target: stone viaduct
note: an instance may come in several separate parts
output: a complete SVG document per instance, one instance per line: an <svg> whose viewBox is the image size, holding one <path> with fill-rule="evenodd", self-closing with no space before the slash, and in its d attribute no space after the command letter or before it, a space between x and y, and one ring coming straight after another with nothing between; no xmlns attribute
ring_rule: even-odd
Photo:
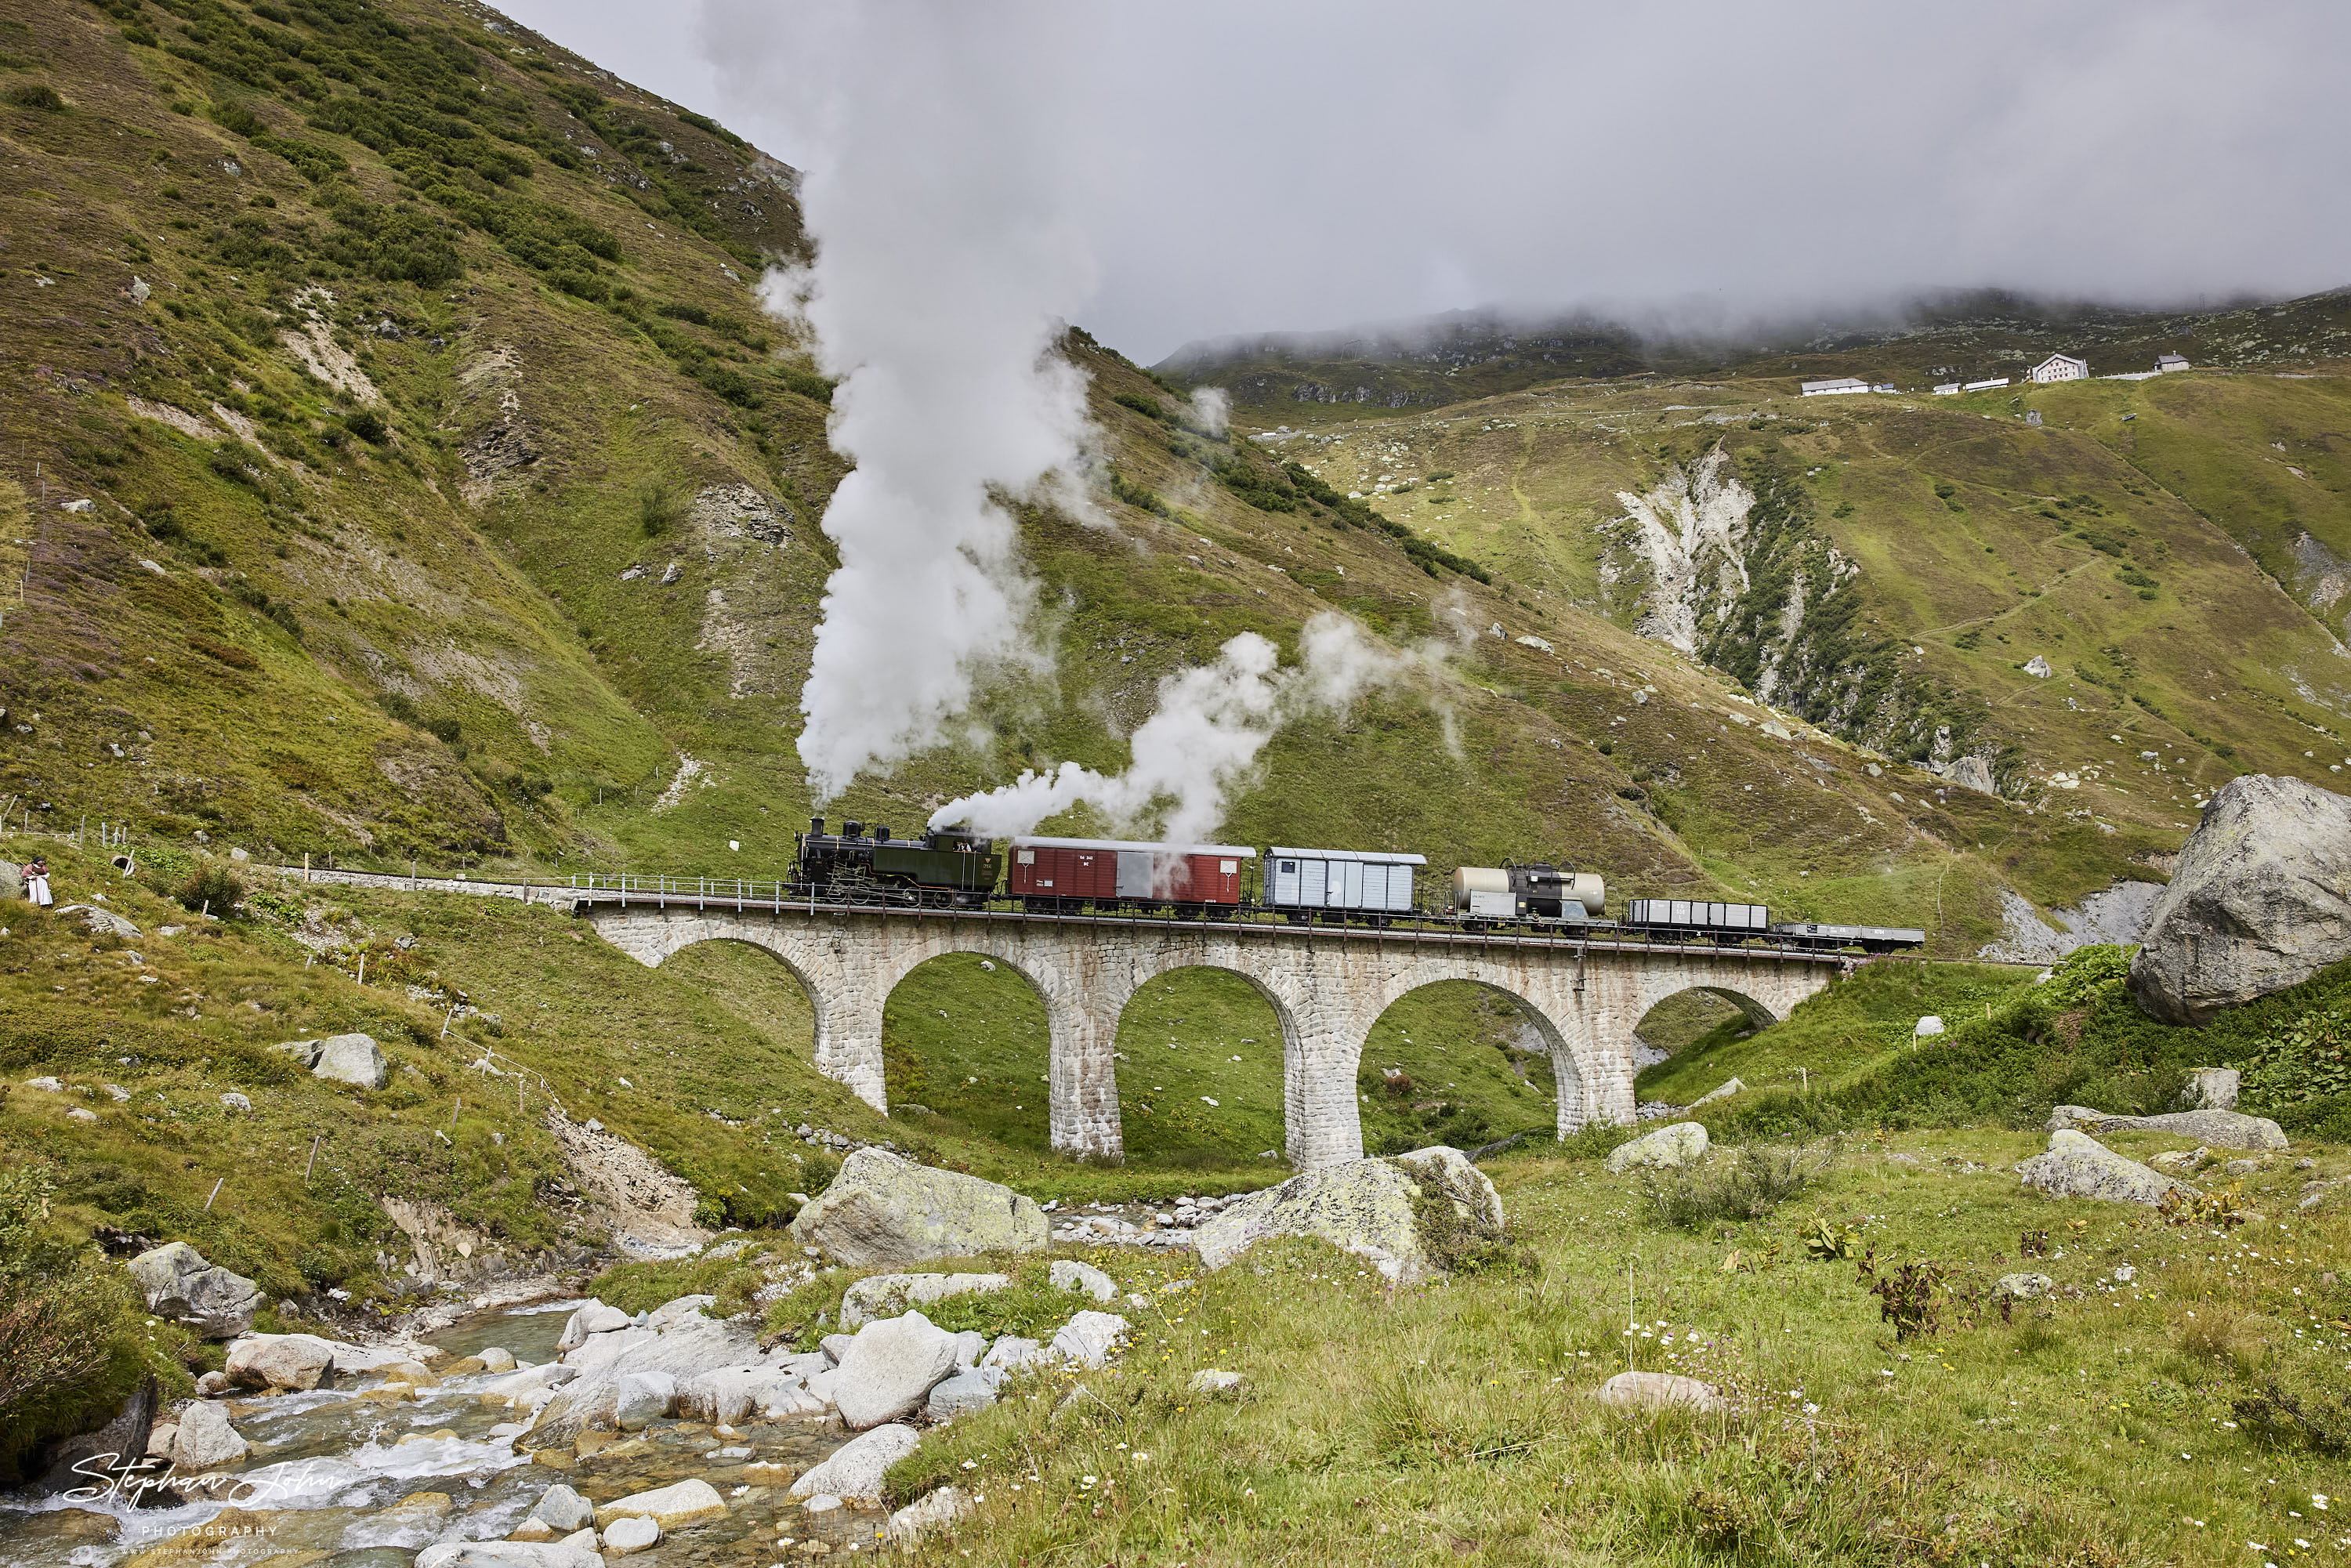
<svg viewBox="0 0 2351 1568"><path fill-rule="evenodd" d="M1229 971L1249 981L1271 1004L1282 1031L1287 1154L1293 1169L1304 1171L1363 1156L1356 1085L1360 1053L1374 1022L1395 1000L1426 985L1452 979L1478 983L1512 998L1547 1046L1559 1089L1558 1125L1562 1137L1586 1124L1635 1119L1633 1029L1654 1004L1686 988L1700 988L1728 998L1764 1024L1834 980L1845 961L1827 955L1458 933L814 906L633 894L617 901L580 898L576 908L608 941L650 967L692 945L725 939L764 948L789 967L811 998L817 1068L886 1112L882 1040L884 1001L916 966L953 952L986 956L1026 977L1049 1013L1050 1134L1055 1149L1094 1159L1123 1155L1113 1045L1123 1007L1153 977L1197 966Z"/></svg>

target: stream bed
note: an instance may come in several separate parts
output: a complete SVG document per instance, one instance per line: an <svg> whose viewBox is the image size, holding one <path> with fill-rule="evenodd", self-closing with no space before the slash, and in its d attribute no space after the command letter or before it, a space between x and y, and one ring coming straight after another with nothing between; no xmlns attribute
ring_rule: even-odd
<svg viewBox="0 0 2351 1568"><path fill-rule="evenodd" d="M588 1432L573 1450L517 1452L517 1412L478 1397L492 1373L453 1376L406 1399L385 1397L380 1375L340 1374L331 1388L222 1400L233 1425L255 1449L245 1463L221 1474L210 1495L184 1487L181 1502L140 1509L124 1494L78 1499L0 1494L0 1562L11 1568L249 1568L271 1560L270 1568L409 1568L418 1552L439 1542L502 1539L521 1524L548 1487L563 1481L597 1504L699 1476L727 1501L728 1517L684 1531L628 1561L650 1568L720 1564L753 1567L872 1546L886 1513L852 1508L810 1516L784 1494L791 1480L841 1446L849 1435L834 1415L717 1427L663 1418L638 1434ZM527 1364L550 1361L575 1300L476 1311L421 1337L447 1366L496 1345Z"/></svg>

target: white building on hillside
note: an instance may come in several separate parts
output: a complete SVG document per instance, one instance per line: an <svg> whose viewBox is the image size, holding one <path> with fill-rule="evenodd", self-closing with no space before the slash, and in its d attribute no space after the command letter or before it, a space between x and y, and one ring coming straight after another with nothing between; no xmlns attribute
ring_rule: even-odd
<svg viewBox="0 0 2351 1568"><path fill-rule="evenodd" d="M2189 361L2182 356L2173 353L2167 353L2158 357L2155 367L2158 372L2184 371L2190 368Z"/></svg>
<svg viewBox="0 0 2351 1568"><path fill-rule="evenodd" d="M1961 390L1965 392L1972 392L2000 388L2010 384L2010 378L2003 377L1966 383Z"/></svg>
<svg viewBox="0 0 2351 1568"><path fill-rule="evenodd" d="M1873 390L1870 383L1865 380L1855 378L1838 378L1840 379L1804 382L1801 383L1802 394L1805 396L1830 395L1867 392Z"/></svg>
<svg viewBox="0 0 2351 1568"><path fill-rule="evenodd" d="M1939 383L1933 388L1933 395L1953 395L1961 392L1961 383Z"/></svg>
<svg viewBox="0 0 2351 1568"><path fill-rule="evenodd" d="M2052 356L2029 372L2029 379L2036 382L2051 382L2088 378L2090 371L2087 361L2060 353Z"/></svg>

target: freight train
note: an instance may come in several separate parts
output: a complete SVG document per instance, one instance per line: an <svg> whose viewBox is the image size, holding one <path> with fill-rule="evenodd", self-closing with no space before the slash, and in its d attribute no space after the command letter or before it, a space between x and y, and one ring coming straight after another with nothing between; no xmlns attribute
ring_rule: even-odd
<svg viewBox="0 0 2351 1568"><path fill-rule="evenodd" d="M1433 923L1471 931L1529 930L1646 942L1740 944L1877 954L1924 946L1923 929L1771 920L1766 905L1691 900L1627 899L1621 920L1607 916L1605 883L1599 874L1547 862L1458 867L1435 908L1421 904L1415 883L1426 857L1406 852L1270 846L1261 857L1253 847L1015 835L1000 853L995 842L964 829L928 830L919 839L897 839L889 828L849 820L831 834L823 818L811 818L810 831L797 837L794 894L841 902L968 908L1007 906L1043 914L1160 915L1186 919L1270 915L1293 924L1389 925L1404 922Z"/></svg>

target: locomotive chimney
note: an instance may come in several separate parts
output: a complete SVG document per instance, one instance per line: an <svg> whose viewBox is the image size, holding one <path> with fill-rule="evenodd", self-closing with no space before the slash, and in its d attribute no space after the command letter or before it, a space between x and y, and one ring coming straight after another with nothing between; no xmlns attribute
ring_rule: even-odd
<svg viewBox="0 0 2351 1568"><path fill-rule="evenodd" d="M811 835L820 837L824 835L826 820L820 816L812 816L810 820L810 831Z"/></svg>

